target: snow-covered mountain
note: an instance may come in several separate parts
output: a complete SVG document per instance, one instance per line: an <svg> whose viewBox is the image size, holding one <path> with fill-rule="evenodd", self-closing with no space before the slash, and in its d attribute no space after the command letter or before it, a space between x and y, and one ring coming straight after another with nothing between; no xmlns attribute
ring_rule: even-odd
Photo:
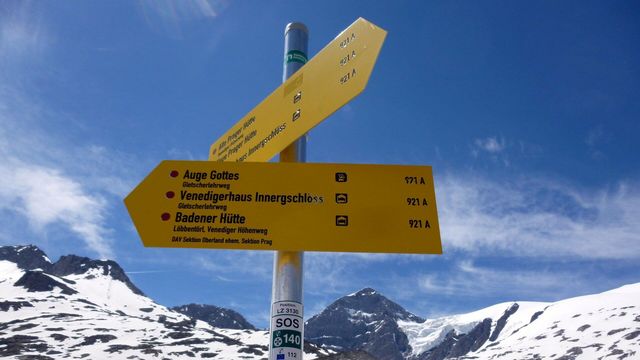
<svg viewBox="0 0 640 360"><path fill-rule="evenodd" d="M0 358L45 360L68 358L109 359L173 359L177 358L266 359L268 351L268 332L252 330L240 314L212 306L181 306L188 316L155 303L134 285L116 262L89 259L72 255L64 256L54 263L35 246L0 246ZM512 302L499 304L471 313L425 320L407 311L375 290L367 288L339 299L306 322L305 335L311 342L305 344L305 359L348 360L430 360L453 359L463 360L576 359L640 359L640 282L599 294L578 297L552 303L530 302Z"/></svg>
<svg viewBox="0 0 640 360"><path fill-rule="evenodd" d="M398 324L408 336L414 359L443 359L442 354L457 359L564 359L640 359L640 282L602 293L568 299L552 303L530 302L518 302L498 304L472 313L441 318L420 323L402 322Z"/></svg>
<svg viewBox="0 0 640 360"><path fill-rule="evenodd" d="M0 246L0 358L41 360L71 358L104 359L173 359L177 358L264 359L268 353L268 331L221 329L171 310L155 303L134 286L119 265L112 261L98 261L71 255L52 263L41 250L33 246ZM304 359L314 359L326 353L308 345Z"/></svg>
<svg viewBox="0 0 640 360"><path fill-rule="evenodd" d="M411 353L408 338L399 326L399 322L422 323L424 319L410 313L397 304L391 301L371 288L366 288L360 291L346 296L334 302L319 314L312 317L305 324L305 338L324 347L339 350L363 350L381 359L396 360L403 359Z"/></svg>
<svg viewBox="0 0 640 360"><path fill-rule="evenodd" d="M339 351L362 349L382 360L392 359L429 360L456 359L460 360L529 359L591 360L596 359L640 359L640 282L599 294L573 298L553 303L533 302L513 302L498 304L472 313L425 320L410 313L372 289L365 289L337 300L321 313L311 318L306 325L306 336L317 344Z"/></svg>

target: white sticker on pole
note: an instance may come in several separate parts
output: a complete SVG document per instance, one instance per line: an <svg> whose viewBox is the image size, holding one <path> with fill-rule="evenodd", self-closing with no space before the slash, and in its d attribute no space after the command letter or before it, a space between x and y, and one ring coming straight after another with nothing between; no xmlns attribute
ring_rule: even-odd
<svg viewBox="0 0 640 360"><path fill-rule="evenodd" d="M301 303L288 301L281 301L273 304L272 308L271 327L271 345L270 360L302 360L303 331L303 307Z"/></svg>

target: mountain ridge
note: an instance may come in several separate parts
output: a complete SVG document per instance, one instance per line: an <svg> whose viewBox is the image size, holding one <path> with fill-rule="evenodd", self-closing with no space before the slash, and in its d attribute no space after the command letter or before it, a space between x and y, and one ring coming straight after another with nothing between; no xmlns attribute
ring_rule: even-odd
<svg viewBox="0 0 640 360"><path fill-rule="evenodd" d="M263 359L268 351L268 332L249 329L239 318L227 317L217 324L216 315L225 309L210 305L191 305L203 313L198 316L188 316L155 303L136 288L116 261L96 260L67 254L53 264L41 249L31 246L0 246L0 356L15 360L29 358L45 360L67 357L83 357L113 359L146 359L182 357L236 359L240 356L249 359ZM456 359L460 360L535 359L589 360L602 358L631 359L640 355L640 282L600 293L550 302L515 301L496 304L473 312L428 319L413 314L372 288L365 288L340 298L306 321L305 359L328 359L433 360ZM228 319L236 329L222 329Z"/></svg>
<svg viewBox="0 0 640 360"><path fill-rule="evenodd" d="M231 329L240 329L258 330L255 326L249 322L239 313L231 309L220 307L213 305L191 303L172 307L170 309L188 316L195 319L201 320L215 327Z"/></svg>
<svg viewBox="0 0 640 360"><path fill-rule="evenodd" d="M0 247L0 353L0 357L15 360L33 359L50 360L66 358L115 359L169 359L186 357L211 358L218 360L263 359L268 352L268 331L226 329L214 327L204 322L171 310L134 291L116 269L122 269L110 260L95 260L74 256L68 256L62 267L54 271L62 276L52 274L53 264L49 261L27 259L32 256L45 259L46 255L32 247ZM313 359L333 353L306 343L305 350L305 359Z"/></svg>
<svg viewBox="0 0 640 360"><path fill-rule="evenodd" d="M34 245L17 245L0 247L0 260L10 261L17 264L19 268L30 271L39 269L46 273L62 277L70 275L81 275L93 270L101 271L102 273L122 282L128 286L135 294L144 295L142 291L136 287L118 263L112 260L96 260L85 257L74 255L63 255L56 262L52 262L43 251Z"/></svg>
<svg viewBox="0 0 640 360"><path fill-rule="evenodd" d="M403 320L417 322L424 322L425 320L407 311L399 305L385 297L372 288L364 288L364 289L343 297L335 301L319 314L315 315L305 322L305 338L321 345L338 351L345 350L363 350L384 359L395 360L405 359L404 355L411 350L406 336L400 329L397 322Z"/></svg>

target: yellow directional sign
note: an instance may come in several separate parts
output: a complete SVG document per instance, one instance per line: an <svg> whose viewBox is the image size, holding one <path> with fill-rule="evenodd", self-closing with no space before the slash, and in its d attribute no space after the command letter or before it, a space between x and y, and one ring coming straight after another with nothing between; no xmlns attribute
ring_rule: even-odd
<svg viewBox="0 0 640 360"><path fill-rule="evenodd" d="M245 116L210 147L209 160L218 161L267 161L333 113L364 90L386 35L385 31L364 19L359 18L332 41L305 65Z"/></svg>
<svg viewBox="0 0 640 360"><path fill-rule="evenodd" d="M364 252L438 254L442 252L431 167L421 166L290 163L254 163L191 161L163 161L124 199L130 215L145 246L160 247L303 251Z"/></svg>

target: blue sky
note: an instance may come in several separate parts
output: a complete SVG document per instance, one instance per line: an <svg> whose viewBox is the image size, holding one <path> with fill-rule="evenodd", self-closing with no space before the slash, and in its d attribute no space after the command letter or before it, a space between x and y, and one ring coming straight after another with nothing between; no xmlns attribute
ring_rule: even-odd
<svg viewBox="0 0 640 360"><path fill-rule="evenodd" d="M640 281L640 7L636 1L440 1L346 2L165 0L69 2L1 1L0 7L0 244L37 243L54 259L67 253L117 259L140 288L161 304L208 303L237 309L258 326L268 326L273 253L143 248L121 200L163 159L206 160L209 145L281 83L284 25L299 20L309 26L311 56L360 16L389 31L366 91L309 133L308 162L433 165L444 252L443 256L327 253L305 254L305 308L309 317L337 298L370 285L420 316L429 317L477 309L498 302L516 300L556 300Z"/></svg>

